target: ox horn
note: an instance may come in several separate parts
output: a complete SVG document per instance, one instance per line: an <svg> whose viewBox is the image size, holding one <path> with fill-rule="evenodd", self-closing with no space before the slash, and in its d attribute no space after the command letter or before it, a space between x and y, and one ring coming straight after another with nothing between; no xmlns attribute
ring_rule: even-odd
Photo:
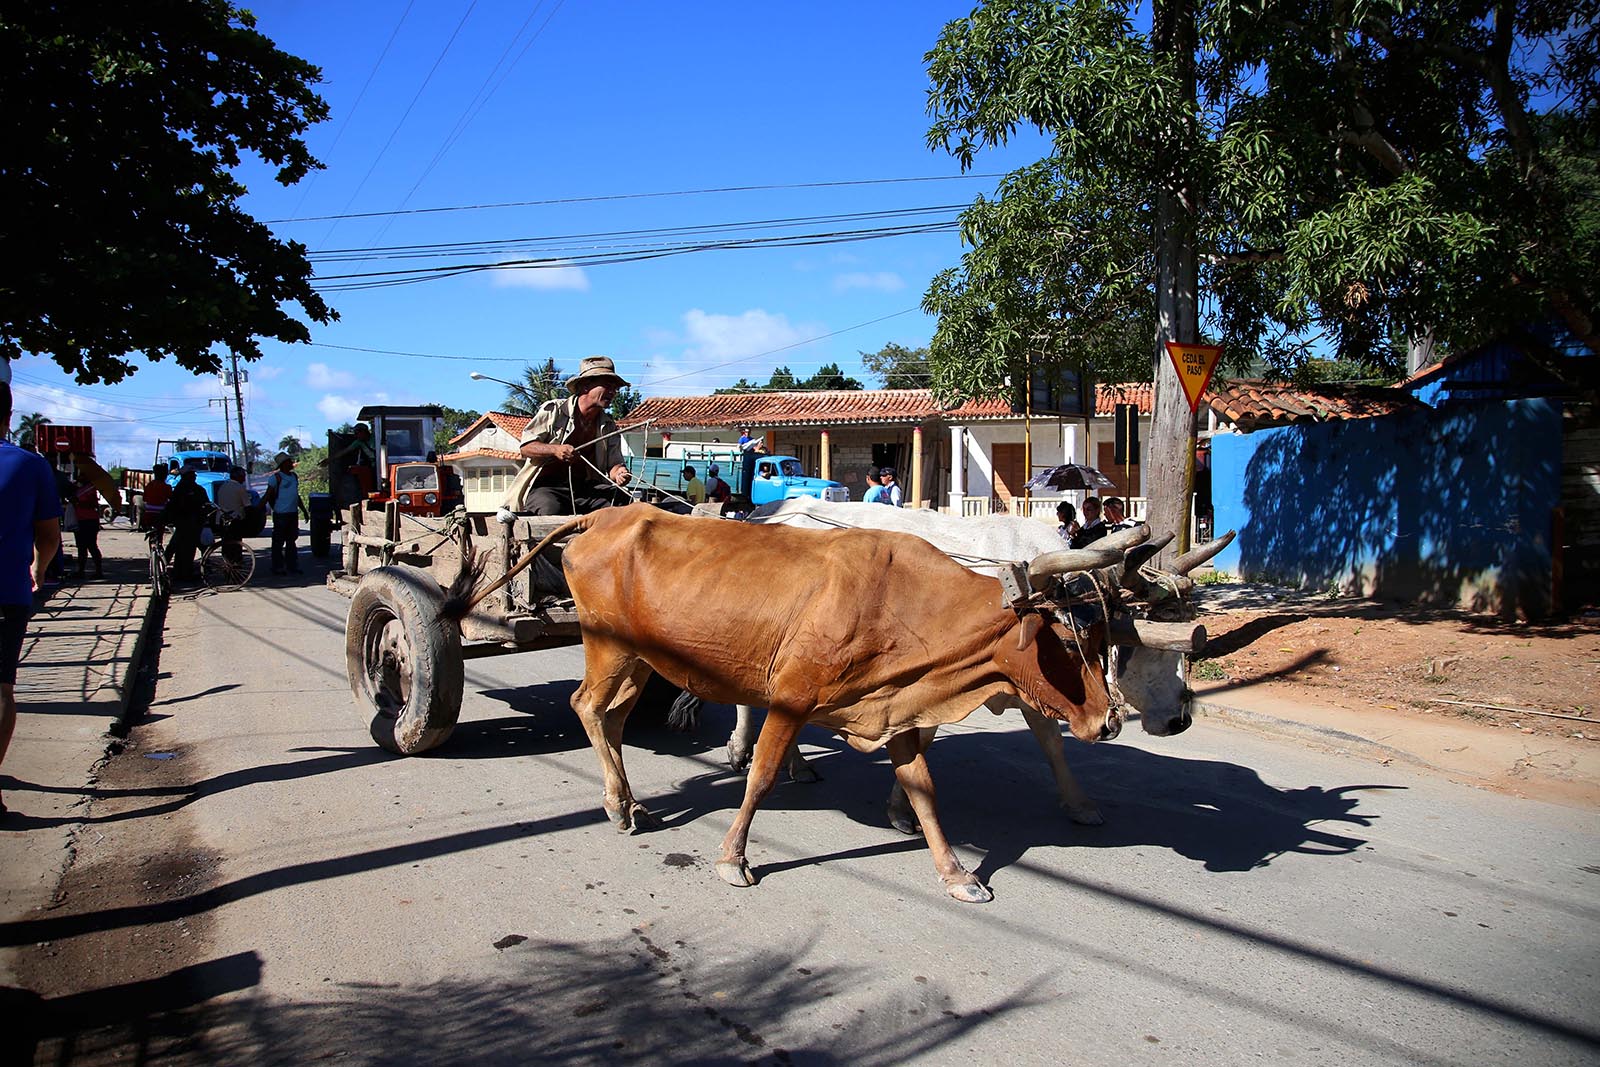
<svg viewBox="0 0 1600 1067"><path fill-rule="evenodd" d="M1111 532L1091 545L1095 547L1105 547L1114 548L1120 553L1146 542L1151 537L1151 527L1144 523L1138 523L1132 526Z"/></svg>
<svg viewBox="0 0 1600 1067"><path fill-rule="evenodd" d="M1178 557L1172 568L1173 573L1183 575L1212 559L1232 542L1236 535L1236 530L1229 530L1226 534L1204 545L1194 548Z"/></svg>
<svg viewBox="0 0 1600 1067"><path fill-rule="evenodd" d="M1166 548L1174 540L1174 535L1170 533L1160 538L1143 543L1132 548L1125 554L1124 576L1137 572L1139 568Z"/></svg>
<svg viewBox="0 0 1600 1067"><path fill-rule="evenodd" d="M1032 560L1028 566L1028 580L1033 590L1039 591L1046 589L1054 578L1059 575L1098 569L1119 563L1124 556L1121 548L1104 544L1110 538L1106 538L1085 548L1077 549L1066 549L1043 553Z"/></svg>
<svg viewBox="0 0 1600 1067"><path fill-rule="evenodd" d="M1203 624L1192 622L1156 622L1119 615L1112 622L1108 638L1111 644L1159 649L1193 655L1203 652L1207 638Z"/></svg>

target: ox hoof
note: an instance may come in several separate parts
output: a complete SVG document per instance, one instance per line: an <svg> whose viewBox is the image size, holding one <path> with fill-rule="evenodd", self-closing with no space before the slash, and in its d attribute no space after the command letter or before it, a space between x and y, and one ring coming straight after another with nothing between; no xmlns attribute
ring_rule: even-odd
<svg viewBox="0 0 1600 1067"><path fill-rule="evenodd" d="M731 770L737 773L743 773L747 771L752 754L750 749L737 749L730 744L727 751L728 762Z"/></svg>
<svg viewBox="0 0 1600 1067"><path fill-rule="evenodd" d="M1066 809L1069 819L1076 824L1088 826L1095 826L1104 825L1105 819L1097 807L1090 805L1083 807Z"/></svg>
<svg viewBox="0 0 1600 1067"><path fill-rule="evenodd" d="M792 781L799 783L816 783L822 781L820 776L805 760L796 760L790 768L790 777Z"/></svg>
<svg viewBox="0 0 1600 1067"><path fill-rule="evenodd" d="M903 834L910 836L920 835L922 831L920 824L912 813L890 809L888 813L888 819L892 827Z"/></svg>
<svg viewBox="0 0 1600 1067"><path fill-rule="evenodd" d="M960 883L947 886L947 892L953 898L959 901L969 903L986 903L992 901L993 893L986 887L974 881L967 883Z"/></svg>
<svg viewBox="0 0 1600 1067"><path fill-rule="evenodd" d="M727 884L737 887L753 887L756 882L747 861L741 860L737 862L727 861L718 861L715 865L717 873Z"/></svg>
<svg viewBox="0 0 1600 1067"><path fill-rule="evenodd" d="M606 815L619 834L630 834L655 829L660 823L648 810L639 805L635 804L624 810L606 808Z"/></svg>

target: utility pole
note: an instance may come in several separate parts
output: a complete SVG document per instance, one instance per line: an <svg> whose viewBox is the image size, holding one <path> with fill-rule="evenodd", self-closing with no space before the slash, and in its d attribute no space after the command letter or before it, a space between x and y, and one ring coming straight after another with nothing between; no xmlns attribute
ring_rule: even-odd
<svg viewBox="0 0 1600 1067"><path fill-rule="evenodd" d="M248 441L245 432L245 425L243 417L243 407L241 382L247 379L248 372L243 372L243 378L238 368L238 358L236 353L230 353L231 371L230 376L235 395L235 409L240 437L240 452L244 465L248 468L251 458L247 453Z"/></svg>
<svg viewBox="0 0 1600 1067"><path fill-rule="evenodd" d="M230 402L226 396L219 398L213 398L208 400L208 406L214 406L220 403L224 410L224 442L231 444L231 428L229 418L228 406Z"/></svg>

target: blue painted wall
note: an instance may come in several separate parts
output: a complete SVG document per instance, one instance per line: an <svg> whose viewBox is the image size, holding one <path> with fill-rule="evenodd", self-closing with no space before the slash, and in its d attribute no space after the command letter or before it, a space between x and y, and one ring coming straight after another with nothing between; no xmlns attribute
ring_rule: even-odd
<svg viewBox="0 0 1600 1067"><path fill-rule="evenodd" d="M1560 404L1545 398L1466 405L1366 419L1295 426L1212 438L1213 498L1217 530L1238 529L1238 540L1214 561L1217 568L1243 577L1412 602L1539 617L1548 611L1551 582L1551 510L1559 503L1562 445Z"/></svg>

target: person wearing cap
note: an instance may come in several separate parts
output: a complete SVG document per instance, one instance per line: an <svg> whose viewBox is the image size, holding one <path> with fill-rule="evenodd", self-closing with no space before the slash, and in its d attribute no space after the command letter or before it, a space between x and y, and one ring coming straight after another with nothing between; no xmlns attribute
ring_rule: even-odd
<svg viewBox="0 0 1600 1067"><path fill-rule="evenodd" d="M705 484L706 498L710 502L719 504L727 502L731 495L731 487L720 478L720 469L718 464L714 462L708 466L708 476Z"/></svg>
<svg viewBox="0 0 1600 1067"><path fill-rule="evenodd" d="M286 452L279 452L274 458L275 472L269 477L263 500L271 510L272 522L271 547L271 568L274 575L300 572L297 554L298 516L303 514L308 522L310 517L305 503L300 496L298 478L294 471L295 459Z"/></svg>
<svg viewBox="0 0 1600 1067"><path fill-rule="evenodd" d="M142 507L141 528L148 530L157 528L163 525L165 508L171 497L172 488L167 479L170 469L166 463L158 462L152 466L151 478L144 488L142 495Z"/></svg>
<svg viewBox="0 0 1600 1067"><path fill-rule="evenodd" d="M879 473L884 492L883 502L895 507L903 507L903 496L901 488L897 482L895 469L891 467L883 467Z"/></svg>
<svg viewBox="0 0 1600 1067"><path fill-rule="evenodd" d="M618 490L632 478L623 460L618 427L607 411L618 389L630 384L617 373L612 359L604 356L592 356L582 359L578 373L566 382L570 396L543 402L521 437L519 450L525 461L509 490L504 506L508 511L542 515L583 514L614 503L629 503L629 498Z"/></svg>
<svg viewBox="0 0 1600 1067"><path fill-rule="evenodd" d="M685 466L682 470L682 476L684 480L684 496L692 504L700 504L705 502L707 494L706 484L698 478L696 469L691 466Z"/></svg>

